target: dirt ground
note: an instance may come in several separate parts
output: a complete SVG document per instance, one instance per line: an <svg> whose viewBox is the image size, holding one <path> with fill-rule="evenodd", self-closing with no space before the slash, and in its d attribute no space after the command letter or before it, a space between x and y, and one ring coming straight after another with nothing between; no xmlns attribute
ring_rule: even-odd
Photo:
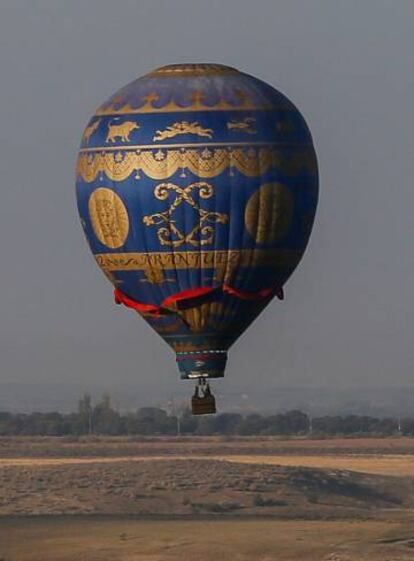
<svg viewBox="0 0 414 561"><path fill-rule="evenodd" d="M413 561L414 524L401 524L371 521L360 522L330 521L276 521L272 520L226 521L147 521L115 518L101 519L94 517L90 518L30 519L11 519L0 521L0 553L6 561L205 561L344 561Z"/></svg>
<svg viewBox="0 0 414 561"><path fill-rule="evenodd" d="M316 440L265 438L171 438L132 439L124 438L24 438L0 438L0 561L176 561L219 561L223 559L258 561L290 560L319 561L412 561L414 556L414 438Z"/></svg>

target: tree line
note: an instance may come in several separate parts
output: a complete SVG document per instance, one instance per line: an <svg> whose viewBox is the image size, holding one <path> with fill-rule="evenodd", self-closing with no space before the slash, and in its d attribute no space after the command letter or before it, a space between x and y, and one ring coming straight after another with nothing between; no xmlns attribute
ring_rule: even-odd
<svg viewBox="0 0 414 561"><path fill-rule="evenodd" d="M109 395L105 395L94 405L89 394L84 394L79 401L77 411L66 414L55 412L13 413L0 411L0 436L31 435L58 436L77 436L90 434L103 435L184 435L279 435L283 436L308 435L332 436L337 435L379 435L384 436L396 434L414 435L414 418L379 418L361 415L331 416L312 417L297 409L272 415L255 414L224 413L214 416L194 417L188 408L182 408L178 411L174 406L169 411L156 407L142 407L133 412L121 413L114 408Z"/></svg>

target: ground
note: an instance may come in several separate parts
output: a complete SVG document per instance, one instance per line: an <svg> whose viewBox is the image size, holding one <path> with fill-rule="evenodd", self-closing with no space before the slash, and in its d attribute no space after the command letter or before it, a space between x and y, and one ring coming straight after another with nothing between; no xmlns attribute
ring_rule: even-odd
<svg viewBox="0 0 414 561"><path fill-rule="evenodd" d="M50 561L205 561L354 561L367 560L390 561L412 561L412 534L400 525L386 522L304 521L254 520L210 521L179 521L157 522L115 518L101 519L95 517L90 519L63 519L7 520L0 526L0 538L7 541L7 545L2 545L5 560Z"/></svg>
<svg viewBox="0 0 414 561"><path fill-rule="evenodd" d="M160 560L218 561L222 559L270 561L278 560L341 561L402 561L414 559L414 440L408 438L311 440L266 438L108 439L95 437L81 439L31 438L0 438L0 561L121 561Z"/></svg>

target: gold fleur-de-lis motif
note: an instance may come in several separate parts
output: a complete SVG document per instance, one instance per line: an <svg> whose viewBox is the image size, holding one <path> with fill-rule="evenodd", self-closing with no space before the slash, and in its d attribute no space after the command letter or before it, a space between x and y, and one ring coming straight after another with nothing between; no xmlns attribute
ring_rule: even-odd
<svg viewBox="0 0 414 561"><path fill-rule="evenodd" d="M166 154L161 150L159 150L155 153L154 158L155 160L159 162L164 160L166 158Z"/></svg>
<svg viewBox="0 0 414 561"><path fill-rule="evenodd" d="M147 104L152 105L152 104L160 99L160 96L155 92L150 92L150 93L146 95L143 99Z"/></svg>
<svg viewBox="0 0 414 561"><path fill-rule="evenodd" d="M141 279L140 278L141 282L148 282L152 284L160 284L165 283L167 279L165 279L164 273L162 269L153 267L148 267L144 272L145 278ZM168 279L168 281L171 281L171 279Z"/></svg>
<svg viewBox="0 0 414 561"><path fill-rule="evenodd" d="M211 159L213 157L213 153L210 149L206 148L201 152L201 157L205 159Z"/></svg>
<svg viewBox="0 0 414 561"><path fill-rule="evenodd" d="M162 183L156 186L154 192L155 197L159 200L166 200L172 190L176 195L175 199L166 211L149 215L143 216L143 223L147 226L159 226L156 234L161 245L175 247L179 247L185 244L189 244L195 247L203 246L213 243L215 231L214 224L226 224L229 220L228 214L210 211L201 208L192 195L192 191L197 189L200 197L203 199L208 199L212 197L214 193L214 188L211 184L204 182L195 182L183 188L172 183ZM181 231L176 225L175 221L171 219L175 209L184 203L190 205L198 214L199 218L198 222L190 232L186 233Z"/></svg>

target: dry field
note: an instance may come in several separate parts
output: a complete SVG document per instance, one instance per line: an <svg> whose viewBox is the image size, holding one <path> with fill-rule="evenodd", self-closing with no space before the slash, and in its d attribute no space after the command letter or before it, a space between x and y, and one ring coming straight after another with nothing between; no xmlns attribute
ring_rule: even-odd
<svg viewBox="0 0 414 561"><path fill-rule="evenodd" d="M55 466L81 466L93 464L108 464L126 462L171 461L172 458L178 460L222 461L229 463L254 464L266 465L317 468L333 470L347 470L362 473L382 475L407 476L414 476L414 456L406 455L360 454L344 454L340 456L326 455L305 455L297 454L271 455L251 454L247 455L235 454L182 456L178 455L166 456L131 456L109 457L81 457L71 458L65 457L57 458L53 457L41 458L37 457L29 458L0 458L0 468L13 467L23 467L36 468Z"/></svg>
<svg viewBox="0 0 414 561"><path fill-rule="evenodd" d="M287 455L333 456L342 455L414 455L414 439L410 437L310 439L297 438L285 439L274 437L186 437L181 438L167 437L152 438L104 437L63 438L43 437L0 437L0 458L54 457L59 458L90 457L155 456L187 456L192 457L206 455L260 455L264 456Z"/></svg>
<svg viewBox="0 0 414 561"><path fill-rule="evenodd" d="M100 519L94 517L85 519L70 518L56 519L9 519L0 523L0 549L5 560L12 561L230 561L413 561L414 525L373 521L363 522L329 521L283 521L271 520L249 521L177 521L159 522L114 518Z"/></svg>
<svg viewBox="0 0 414 561"><path fill-rule="evenodd" d="M240 517L271 516L281 518L348 518L387 517L390 511L395 515L414 507L414 479L356 473L342 470L326 470L295 467L283 467L251 463L245 464L213 460L155 460L137 461L118 461L60 465L8 466L0 469L0 515L7 516L49 515L122 514L145 516L225 516Z"/></svg>
<svg viewBox="0 0 414 561"><path fill-rule="evenodd" d="M414 438L312 440L267 438L225 439L220 438L138 439L93 437L76 440L48 438L0 438L0 561L117 561L164 560L203 561L227 559L257 561L291 560L330 561L412 561L414 557Z"/></svg>

